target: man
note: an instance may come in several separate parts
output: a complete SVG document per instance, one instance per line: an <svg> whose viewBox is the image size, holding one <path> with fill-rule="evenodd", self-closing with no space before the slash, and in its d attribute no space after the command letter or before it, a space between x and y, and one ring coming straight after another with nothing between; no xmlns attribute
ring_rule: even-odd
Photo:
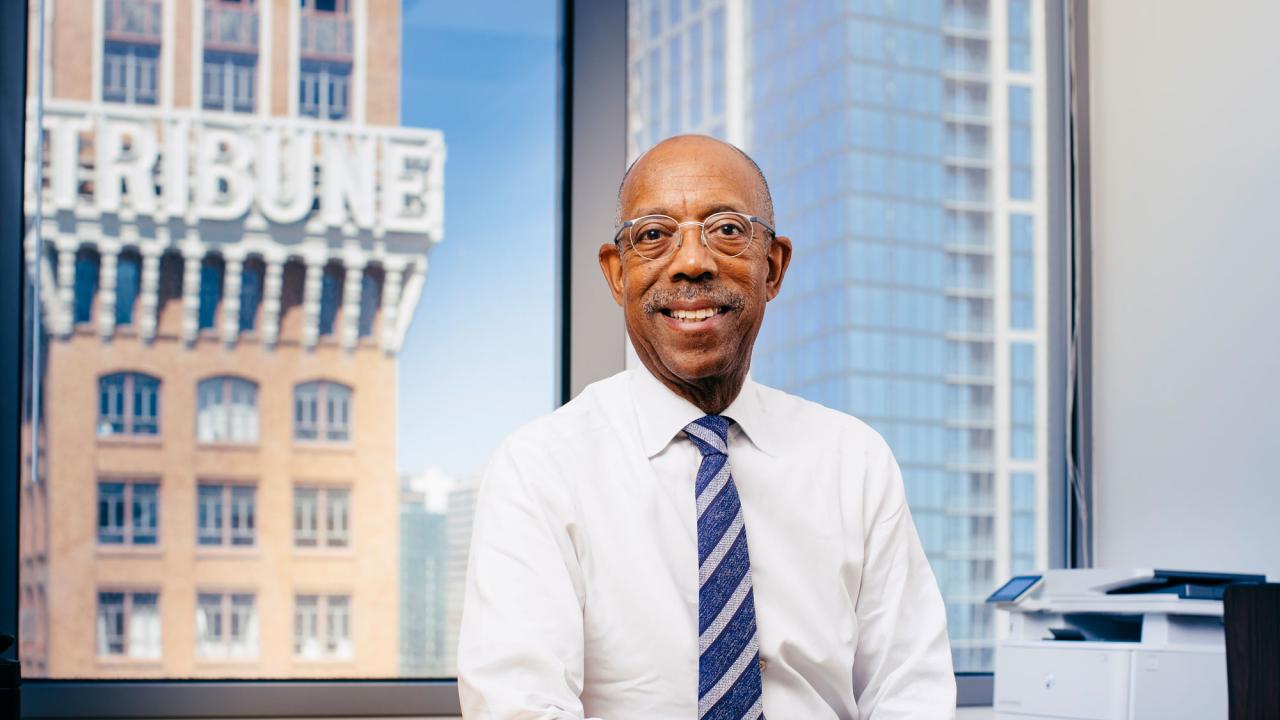
<svg viewBox="0 0 1280 720"><path fill-rule="evenodd" d="M767 184L752 160L732 146L700 135L666 139L635 162L619 190L619 235L598 252L601 267L643 366L593 384L560 410L515 432L496 453L480 488L458 656L459 690L467 718L725 718L917 720L954 717L955 689L943 605L907 509L899 468L882 438L859 420L751 381L747 371L766 305L780 291L793 248L789 238L776 235Z"/></svg>

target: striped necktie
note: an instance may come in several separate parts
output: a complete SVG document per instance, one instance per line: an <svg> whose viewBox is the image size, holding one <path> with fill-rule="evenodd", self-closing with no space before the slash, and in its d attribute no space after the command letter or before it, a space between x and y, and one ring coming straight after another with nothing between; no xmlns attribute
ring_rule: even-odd
<svg viewBox="0 0 1280 720"><path fill-rule="evenodd" d="M708 415L687 425L683 430L703 456L696 477L696 495L700 590L698 619L699 647L698 718L703 719L753 720L763 718L760 662L747 537L739 497L732 479L727 455L728 417Z"/></svg>

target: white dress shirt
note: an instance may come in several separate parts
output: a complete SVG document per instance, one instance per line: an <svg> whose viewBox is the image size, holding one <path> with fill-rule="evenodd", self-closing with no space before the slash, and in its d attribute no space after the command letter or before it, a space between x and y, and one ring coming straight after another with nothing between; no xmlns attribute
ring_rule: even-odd
<svg viewBox="0 0 1280 720"><path fill-rule="evenodd" d="M593 384L561 409L514 432L495 453L479 490L458 653L459 690L465 718L696 719L699 660L697 621L699 595L694 480L702 457L681 428L705 414L639 367ZM955 686L943 602L906 506L900 471L886 442L861 420L748 380L723 415L732 419L728 456L745 519L756 608L765 716L774 720L954 718Z"/></svg>

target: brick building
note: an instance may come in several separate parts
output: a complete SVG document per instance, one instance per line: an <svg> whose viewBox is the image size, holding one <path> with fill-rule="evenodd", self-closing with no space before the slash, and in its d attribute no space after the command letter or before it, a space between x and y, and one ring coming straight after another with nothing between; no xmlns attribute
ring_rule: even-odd
<svg viewBox="0 0 1280 720"><path fill-rule="evenodd" d="M429 248L441 239L444 147L439 132L399 127L400 0L48 0L44 29L32 12L27 184L43 193L27 192L28 284L39 289L38 399L30 403L23 494L20 616L24 675L52 677L371 677L397 674L400 487L395 465L397 353L423 290ZM46 45L44 104L36 103L36 41L42 31Z"/></svg>

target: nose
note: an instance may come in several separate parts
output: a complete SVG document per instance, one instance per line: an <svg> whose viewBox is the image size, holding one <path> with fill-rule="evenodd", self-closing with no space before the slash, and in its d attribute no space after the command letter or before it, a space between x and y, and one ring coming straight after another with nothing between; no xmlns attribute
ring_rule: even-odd
<svg viewBox="0 0 1280 720"><path fill-rule="evenodd" d="M668 266L669 277L673 281L681 280L698 282L713 279L718 275L718 265L715 257L702 240L703 229L700 224L691 223L680 227L680 244L674 253Z"/></svg>

